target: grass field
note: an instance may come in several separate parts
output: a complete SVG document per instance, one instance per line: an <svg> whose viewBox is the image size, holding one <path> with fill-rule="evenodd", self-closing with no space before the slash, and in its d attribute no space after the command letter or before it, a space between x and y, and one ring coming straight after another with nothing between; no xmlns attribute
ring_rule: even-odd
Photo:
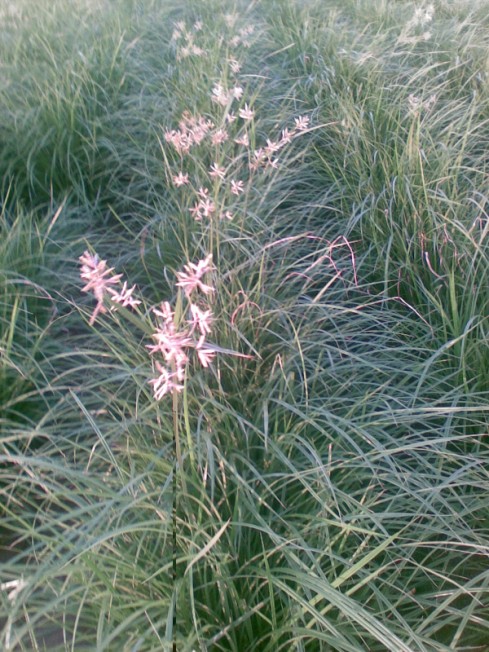
<svg viewBox="0 0 489 652"><path fill-rule="evenodd" d="M434 652L489 651L489 3L464 0L255 0L247 2L140 0L2 0L0 7L0 179L0 649L9 651Z"/></svg>

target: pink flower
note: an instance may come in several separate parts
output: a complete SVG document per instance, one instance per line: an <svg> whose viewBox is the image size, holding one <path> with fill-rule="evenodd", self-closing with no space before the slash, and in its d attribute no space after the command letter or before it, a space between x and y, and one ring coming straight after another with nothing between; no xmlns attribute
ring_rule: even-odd
<svg viewBox="0 0 489 652"><path fill-rule="evenodd" d="M209 310L204 311L194 304L190 304L190 309L192 317L189 321L191 328L192 334L197 328L203 336L210 333L212 328L210 326L213 320L212 312Z"/></svg>
<svg viewBox="0 0 489 652"><path fill-rule="evenodd" d="M215 204L213 200L209 196L209 190L204 187L199 187L198 193L200 200L196 206L199 217L195 219L199 219L203 216L208 217L215 212Z"/></svg>
<svg viewBox="0 0 489 652"><path fill-rule="evenodd" d="M244 134L244 135L235 139L234 142L239 145L244 145L242 146L248 147L249 145L249 139L247 134Z"/></svg>
<svg viewBox="0 0 489 652"><path fill-rule="evenodd" d="M278 151L281 147L279 143L275 141L271 141L267 138L267 146L265 149L265 154L268 156Z"/></svg>
<svg viewBox="0 0 489 652"><path fill-rule="evenodd" d="M266 155L264 148L260 148L254 151L252 159L249 164L249 168L253 171L257 171L260 165L264 164Z"/></svg>
<svg viewBox="0 0 489 652"><path fill-rule="evenodd" d="M244 192L244 185L242 180L237 181L231 180L231 192L236 195L238 196L242 193Z"/></svg>
<svg viewBox="0 0 489 652"><path fill-rule="evenodd" d="M234 113L231 112L226 115L226 121L229 123L227 124L232 124L236 119L236 117Z"/></svg>
<svg viewBox="0 0 489 652"><path fill-rule="evenodd" d="M167 330L174 332L174 313L169 302L168 301L160 303L160 308L153 308L152 311L155 315L162 318Z"/></svg>
<svg viewBox="0 0 489 652"><path fill-rule="evenodd" d="M239 115L242 119L247 120L252 120L254 116L254 112L249 108L248 104L245 104L243 108L239 110Z"/></svg>
<svg viewBox="0 0 489 652"><path fill-rule="evenodd" d="M229 65L233 73L237 73L241 70L241 66L239 62L235 59L229 59Z"/></svg>
<svg viewBox="0 0 489 652"><path fill-rule="evenodd" d="M147 346L151 354L158 353L162 353L167 363L175 363L178 373L178 377L182 376L184 368L188 360L185 349L192 345L192 339L184 332L175 332L174 328L169 329L164 325L152 333L152 337L156 342L156 344Z"/></svg>
<svg viewBox="0 0 489 652"><path fill-rule="evenodd" d="M294 120L295 124L295 128L300 131L303 131L307 129L309 125L310 119L308 116L302 116Z"/></svg>
<svg viewBox="0 0 489 652"><path fill-rule="evenodd" d="M218 145L228 140L229 136L226 130L225 130L221 128L217 130L213 133L211 137L211 141L213 145Z"/></svg>
<svg viewBox="0 0 489 652"><path fill-rule="evenodd" d="M241 98L243 94L243 88L239 86L237 86L232 89L232 95L234 98L235 99L239 101Z"/></svg>
<svg viewBox="0 0 489 652"><path fill-rule="evenodd" d="M188 184L189 182L189 178L188 174L183 174L180 170L179 174L173 177L173 184L177 187Z"/></svg>
<svg viewBox="0 0 489 652"><path fill-rule="evenodd" d="M112 300L124 307L129 307L134 308L138 305L141 304L141 300L136 300L132 295L136 287L135 285L129 289L127 287L127 282L125 281L122 288L120 292L118 292L113 288L107 288L107 289L111 296Z"/></svg>
<svg viewBox="0 0 489 652"><path fill-rule="evenodd" d="M160 375L156 378L149 380L149 384L153 385L154 399L159 400L167 393L179 392L183 389L183 385L176 384L172 379L176 377L176 372L170 372L156 361L156 368Z"/></svg>
<svg viewBox="0 0 489 652"><path fill-rule="evenodd" d="M186 133L179 131L174 130L170 131L166 130L164 135L166 141L171 143L177 151L179 153L187 153L189 150L193 142L192 138Z"/></svg>
<svg viewBox="0 0 489 652"><path fill-rule="evenodd" d="M188 111L185 111L179 123L179 130L165 130L164 135L165 141L170 143L174 146L178 153L187 153L190 149L192 145L198 145L213 126L212 122L206 119L201 116L197 117L192 116ZM183 185L185 177L182 172L173 181L178 185Z"/></svg>
<svg viewBox="0 0 489 652"><path fill-rule="evenodd" d="M189 211L196 221L200 221L202 218L201 207L201 203L199 202L193 205L193 207L189 208Z"/></svg>
<svg viewBox="0 0 489 652"><path fill-rule="evenodd" d="M204 339L202 336L196 347L197 354L200 362L204 368L207 368L214 358L216 354L216 350L210 346L204 343Z"/></svg>
<svg viewBox="0 0 489 652"><path fill-rule="evenodd" d="M215 212L215 202L208 198L199 202L199 208L202 216L209 217Z"/></svg>
<svg viewBox="0 0 489 652"><path fill-rule="evenodd" d="M281 139L280 144L283 145L287 144L291 142L291 138L293 134L287 129L283 129L281 133Z"/></svg>
<svg viewBox="0 0 489 652"><path fill-rule="evenodd" d="M181 59L189 57L191 53L191 48L187 46L183 46L179 51L177 55L177 60L181 60Z"/></svg>
<svg viewBox="0 0 489 652"><path fill-rule="evenodd" d="M228 94L220 83L216 83L212 90L212 100L218 103L222 106L226 106L230 98Z"/></svg>
<svg viewBox="0 0 489 652"><path fill-rule="evenodd" d="M188 298L195 289L199 289L206 295L214 291L214 288L202 282L202 277L212 269L212 254L209 254L206 258L198 262L197 265L193 263L189 263L184 266L184 272L177 272L178 283L176 285L183 288Z"/></svg>
<svg viewBox="0 0 489 652"><path fill-rule="evenodd" d="M225 213L220 215L220 218L223 219L232 220L233 218L233 214L231 211L227 210L226 209Z"/></svg>
<svg viewBox="0 0 489 652"><path fill-rule="evenodd" d="M108 291L110 285L118 283L122 276L121 274L111 275L115 268L107 268L107 261L99 259L97 255L93 255L86 251L78 258L82 264L80 275L82 279L89 282L82 288L82 292L92 292L97 301L97 305L93 312L89 324L93 325L98 313L106 311L103 305L103 300L105 295Z"/></svg>
<svg viewBox="0 0 489 652"><path fill-rule="evenodd" d="M205 136L207 132L205 128L200 125L197 125L194 127L188 132L190 137L192 138L192 143L197 145L201 143Z"/></svg>
<svg viewBox="0 0 489 652"><path fill-rule="evenodd" d="M209 174L212 178L217 178L224 179L225 177L225 168L221 167L220 167L218 163L213 163L211 166Z"/></svg>

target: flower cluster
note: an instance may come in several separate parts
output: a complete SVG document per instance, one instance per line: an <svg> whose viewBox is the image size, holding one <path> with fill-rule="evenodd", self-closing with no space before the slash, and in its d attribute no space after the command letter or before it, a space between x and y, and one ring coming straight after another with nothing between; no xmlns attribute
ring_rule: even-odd
<svg viewBox="0 0 489 652"><path fill-rule="evenodd" d="M171 40L176 44L176 57L178 61L192 56L197 57L201 57L206 54L206 50L198 45L197 42L204 26L202 21L198 20L189 26L183 21L175 22ZM252 44L251 38L255 30L254 25L248 25L239 29L233 34L236 21L238 17L237 14L225 14L224 21L231 31L232 35L222 35L230 47L235 48L239 46L246 48L250 48Z"/></svg>
<svg viewBox="0 0 489 652"><path fill-rule="evenodd" d="M149 381L153 388L155 399L160 400L165 394L181 391L189 358L190 350L194 350L202 367L208 367L217 351L212 345L206 342L206 336L210 333L213 320L212 312L207 306L199 305L199 297L213 293L215 288L202 280L212 271L212 256L210 255L196 264L190 262L184 266L184 271L177 272L177 286L183 289L187 302L185 327L179 330L175 314L169 302L163 302L159 308L153 308L153 314L158 318L159 322L152 336L155 343L147 347L152 355L158 354L162 356L165 366L157 359L154 364L159 375Z"/></svg>
<svg viewBox="0 0 489 652"><path fill-rule="evenodd" d="M206 54L206 51L195 43L195 37L202 29L203 25L201 21L196 21L191 28L187 27L184 21L180 21L175 24L172 36L172 41L178 43L180 47L177 51L177 59L181 59L193 56L201 57Z"/></svg>
<svg viewBox="0 0 489 652"><path fill-rule="evenodd" d="M238 132L233 135L224 126L216 127L212 121L202 116L192 116L188 111L182 115L178 130L165 130L165 139L182 156L190 151L191 147L199 144L209 135L210 144L216 148L216 158L223 159L223 154L219 150L219 146L232 139L235 144L245 148L250 172L254 173L261 169L278 168L279 163L277 155L285 146L291 143L293 138L309 129L310 119L307 115L295 118L292 128L284 128L276 140L266 138L266 144L256 149L250 148L250 136L247 129L254 119L255 111L246 103L237 111L237 115L229 110L233 101L241 98L243 91L242 86L236 86L227 91L222 83L217 83L212 90L212 100L225 108L225 113L222 119L222 125L226 124L231 125L238 120ZM239 197L245 190L246 185L243 179L228 177L229 171L239 158L231 158L226 168L218 161L213 162L208 171L209 180L223 182L231 194ZM221 203L216 196L211 196L209 188L201 185L196 192L196 200L188 210L196 221L212 217ZM172 176L173 185L178 188L190 184L189 174L181 170ZM219 214L220 219L232 219L233 215L230 210L221 210ZM218 192L220 186L214 188L214 193Z"/></svg>
<svg viewBox="0 0 489 652"><path fill-rule="evenodd" d="M180 121L178 130L169 130L165 131L164 135L166 142L171 143L179 154L187 154L192 146L200 144L209 131L213 129L214 125L211 120L207 120L201 116L194 117L188 111L184 112Z"/></svg>
<svg viewBox="0 0 489 652"><path fill-rule="evenodd" d="M104 300L107 295L116 303L126 307L135 308L141 302L132 296L136 286L128 289L126 281L119 291L113 286L119 284L122 274L112 274L115 268L108 268L106 260L100 260L96 254L92 255L87 250L79 258L81 265L80 275L83 281L87 281L86 285L82 288L82 292L91 292L97 301L97 304L90 318L90 325L93 325L98 314L106 312L104 304Z"/></svg>
<svg viewBox="0 0 489 652"><path fill-rule="evenodd" d="M155 399L160 400L165 394L182 391L186 367L193 357L206 369L219 351L242 357L248 356L224 349L220 349L205 340L211 331L214 318L211 310L205 302L205 298L216 290L206 281L213 269L211 254L196 263L189 262L176 275L177 279L176 286L182 290L187 302L185 310L177 317L168 300L151 309L157 320L157 324L152 335L153 343L146 346L152 356L160 356L153 362L159 376L148 381L152 385ZM97 255L85 251L79 259L81 264L80 277L88 283L81 289L85 292L92 292L98 302L89 320L92 326L99 313L108 311L103 304L107 297L113 300L112 310L116 304L135 309L141 302L133 297L134 287L128 288L126 281L121 285L121 274L113 274L114 268L107 267L107 261L99 259Z"/></svg>
<svg viewBox="0 0 489 652"><path fill-rule="evenodd" d="M249 25L240 29L239 29L238 33L230 39L229 44L232 48L241 45L246 48L251 47L252 43L251 44L250 36L254 33L255 29L253 25ZM230 21L226 21L230 27L233 26L234 23Z"/></svg>
<svg viewBox="0 0 489 652"><path fill-rule="evenodd" d="M292 138L300 132L306 131L309 127L310 120L308 116L301 116L294 120L295 124L290 130L287 128L282 130L280 137L276 140L267 139L266 146L255 149L250 157L249 164L249 168L252 172L256 172L260 168L266 168L270 167L276 169L278 168L278 158L274 156L278 152L285 146L292 142Z"/></svg>
<svg viewBox="0 0 489 652"><path fill-rule="evenodd" d="M224 107L231 103L235 100L239 101L241 98L244 92L242 87L238 85L235 86L229 90L225 89L221 82L215 84L212 90L212 94L211 99L215 102Z"/></svg>
<svg viewBox="0 0 489 652"><path fill-rule="evenodd" d="M209 92L211 101L218 109L212 112L212 117L184 112L179 120L178 129L167 128L164 132L164 140L179 155L179 169L170 174L174 188L189 186L194 194L187 206L190 214L197 222L205 220L232 220L234 215L225 202L231 198L233 203L250 187L254 174L261 170L278 169L279 165L278 155L296 136L310 129L310 118L306 115L295 117L293 125L282 129L281 133L274 138L266 138L261 147L256 141L260 132L254 123L256 112L252 99L247 101L245 83L239 79L242 64L234 53L225 60L220 76L213 84ZM190 178L189 172L184 169L184 159L191 149L204 143L208 145L212 162L207 170L208 180L202 179L202 167L197 171L197 179ZM231 32L225 40L231 48L248 45L255 28L250 24L236 31L237 14L225 14L224 21ZM202 31L203 25L199 22L189 29L182 21L175 25L173 41L187 44L187 48L192 46L195 33ZM227 196L222 195L223 190Z"/></svg>

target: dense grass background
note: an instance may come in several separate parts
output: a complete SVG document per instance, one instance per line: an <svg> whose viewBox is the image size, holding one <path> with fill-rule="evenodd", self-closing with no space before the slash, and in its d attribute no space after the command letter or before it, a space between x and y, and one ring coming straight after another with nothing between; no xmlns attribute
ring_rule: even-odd
<svg viewBox="0 0 489 652"><path fill-rule="evenodd" d="M488 153L489 149L489 16L487 2L324 1L266 0L249 3L167 3L161 0L17 2L0 4L1 115L0 318L0 647L6 650L172 650L300 650L426 652L489 650L489 475L488 471L489 285ZM149 381L154 375L149 351L153 305L178 299L174 272L213 253L213 342L248 358L219 353L210 368L189 372L182 393L155 401ZM95 300L81 292L78 257L89 248L135 284L142 303L136 312L106 312L89 326ZM182 157L165 138L187 110L224 125L224 114L247 104L256 112L247 127L240 119L228 127L234 136L217 147L206 140ZM279 137L300 116L310 117L309 127L278 153L277 167L250 171L245 147L232 141L247 129L251 151ZM200 186L208 186L219 212L232 211L233 219L194 221L189 212ZM243 87L243 97L224 109L210 99L216 83ZM217 160L245 189L236 197L225 182L208 180L208 167ZM184 55L185 41L173 33L179 20L205 54ZM171 179L182 170L191 182L177 189Z"/></svg>

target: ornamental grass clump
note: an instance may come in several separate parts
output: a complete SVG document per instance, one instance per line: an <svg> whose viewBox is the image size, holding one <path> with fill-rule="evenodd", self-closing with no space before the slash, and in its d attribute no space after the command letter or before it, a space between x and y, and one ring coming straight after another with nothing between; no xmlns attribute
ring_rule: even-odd
<svg viewBox="0 0 489 652"><path fill-rule="evenodd" d="M487 147L488 136L487 11L454 5L324 0L243 3L241 12L222 16L222 4L209 0L178 7L162 2L113 0L105 7L90 0L57 3L18 1L39 39L7 33L13 24L0 25L6 104L7 136L3 169L16 176L15 197L52 197L47 219L2 211L0 341L1 540L8 561L0 561L0 649L23 650L281 652L442 652L486 650L489 631L487 385L488 248ZM97 82L89 94L78 81L88 59ZM26 80L36 102L18 103ZM78 153L98 148L93 168ZM34 19L44 11L51 28ZM70 37L62 31L73 14ZM103 47L90 49L95 34ZM85 113L96 95L96 111ZM79 310L80 287L87 302Z"/></svg>

